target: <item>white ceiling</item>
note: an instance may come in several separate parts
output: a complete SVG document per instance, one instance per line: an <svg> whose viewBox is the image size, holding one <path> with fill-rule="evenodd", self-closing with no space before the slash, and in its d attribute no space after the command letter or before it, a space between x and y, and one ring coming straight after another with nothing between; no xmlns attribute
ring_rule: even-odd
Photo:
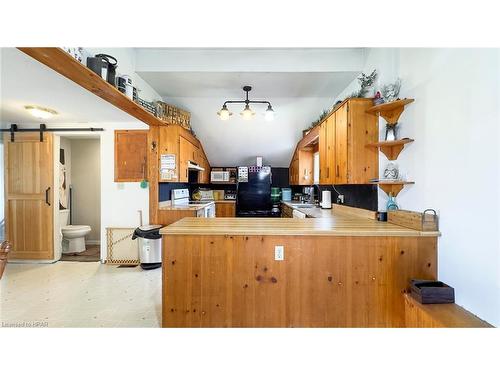
<svg viewBox="0 0 500 375"><path fill-rule="evenodd" d="M356 72L139 72L138 74L163 97L200 97L226 99L241 99L245 95L241 87L247 84L253 87L249 98L260 99L279 97L333 97L351 82L360 73Z"/></svg>
<svg viewBox="0 0 500 375"><path fill-rule="evenodd" d="M232 166L253 163L255 156L263 156L267 164L279 167L288 166L296 142L300 139L302 130L318 117L322 110L331 107L334 99L358 74L363 61L364 52L360 49L202 49L136 49L113 51L121 56L131 56L129 63L134 64L137 74L163 97L165 101L191 111L192 125L204 147L212 166ZM2 48L0 84L0 122L4 125L15 123L22 125L39 124L23 109L25 105L32 104L52 108L60 113L46 124L81 123L131 123L137 120L14 48ZM243 99L242 85L254 86L249 98L271 101L276 112L276 119L272 122L264 122L262 114L266 107L256 105L252 108L258 113L253 120L246 122L240 118L241 105L233 105L230 109L235 113L229 121L225 122L219 120L216 114L225 100Z"/></svg>
<svg viewBox="0 0 500 375"><path fill-rule="evenodd" d="M217 98L199 98L174 97L165 99L170 103L181 107L190 109L192 127L201 141L211 165L222 167L255 164L255 156L262 156L266 164L275 167L288 167L297 141L300 139L302 130L308 127L312 121L318 117L322 110L332 105L332 98L270 98L272 104L275 109L276 117L273 122L265 122L263 115L266 105L251 105L256 114L252 120L244 121L239 114L243 107L239 104L229 105L229 109L234 113L228 121L221 121L216 114L222 104L221 99Z"/></svg>
<svg viewBox="0 0 500 375"><path fill-rule="evenodd" d="M116 122L133 122L137 120L54 71L14 48L1 48L0 102L0 119L3 124L13 123L29 125L41 123L35 119L24 109L25 105L38 105L56 110L59 114L51 119L43 121L47 124Z"/></svg>
<svg viewBox="0 0 500 375"><path fill-rule="evenodd" d="M331 107L336 96L358 76L364 60L364 50L360 49L203 49L155 49L136 49L136 73L169 103L190 111L192 126L202 143L212 166L233 166L254 163L256 156L262 156L267 164L277 167L288 167L296 143L304 130L325 110ZM228 122L220 121L216 114L226 100L244 100L243 85L251 85L250 99L271 101L277 117L273 122L265 122L262 115L266 107L262 105L251 105L258 114L250 121L243 121L239 115L244 106L240 104L230 104L230 110L235 113Z"/></svg>

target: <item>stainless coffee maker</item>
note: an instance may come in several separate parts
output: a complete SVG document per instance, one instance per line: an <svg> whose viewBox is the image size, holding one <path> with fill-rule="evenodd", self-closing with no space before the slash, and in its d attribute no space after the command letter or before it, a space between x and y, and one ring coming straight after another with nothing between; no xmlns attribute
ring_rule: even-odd
<svg viewBox="0 0 500 375"><path fill-rule="evenodd" d="M306 203L314 204L314 187L304 187L303 190L303 202Z"/></svg>

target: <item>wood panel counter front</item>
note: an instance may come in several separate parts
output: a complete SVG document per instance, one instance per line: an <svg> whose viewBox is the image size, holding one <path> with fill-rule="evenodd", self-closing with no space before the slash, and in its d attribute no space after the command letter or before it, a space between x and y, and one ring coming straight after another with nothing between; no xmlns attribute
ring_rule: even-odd
<svg viewBox="0 0 500 375"><path fill-rule="evenodd" d="M437 233L419 232L394 225L349 215L338 214L329 219L203 218L185 218L162 229L163 239L163 290L162 327L405 327L404 294L411 278L435 279L437 270ZM276 246L284 246L284 260L276 260Z"/></svg>

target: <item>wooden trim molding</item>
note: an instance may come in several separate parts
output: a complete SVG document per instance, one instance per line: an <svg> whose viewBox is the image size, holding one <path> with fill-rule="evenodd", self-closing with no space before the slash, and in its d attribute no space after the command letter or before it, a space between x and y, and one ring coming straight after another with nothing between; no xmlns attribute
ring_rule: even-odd
<svg viewBox="0 0 500 375"><path fill-rule="evenodd" d="M122 93L112 85L105 81L98 75L76 60L70 55L60 48L48 47L18 47L18 49L31 57L62 75L116 107L148 125L152 126L167 125L166 123L149 112Z"/></svg>

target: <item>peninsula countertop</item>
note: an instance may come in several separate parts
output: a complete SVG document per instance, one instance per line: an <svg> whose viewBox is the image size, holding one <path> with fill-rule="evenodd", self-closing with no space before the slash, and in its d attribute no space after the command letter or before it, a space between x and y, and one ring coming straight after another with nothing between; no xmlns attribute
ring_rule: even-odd
<svg viewBox="0 0 500 375"><path fill-rule="evenodd" d="M366 237L371 236L384 237L388 236L401 237L434 237L439 236L439 232L421 232L385 222L381 222L357 216L337 213L333 210L330 218L308 219L286 218L197 218L187 217L161 229L159 234L166 235L273 235L300 236L341 236Z"/></svg>
<svg viewBox="0 0 500 375"><path fill-rule="evenodd" d="M164 201L159 203L159 205L158 209L161 210L192 210L196 211L202 209L203 209L212 204L214 204L214 201L209 201L193 203L183 205L183 204L174 205L169 201Z"/></svg>
<svg viewBox="0 0 500 375"><path fill-rule="evenodd" d="M310 218L334 218L338 214L345 214L359 216L370 219L375 219L376 212L364 209L356 208L343 205L333 204L331 209L323 209L317 206L311 207L297 207L298 201L281 201L281 203L291 208L292 209L297 210L303 213Z"/></svg>

